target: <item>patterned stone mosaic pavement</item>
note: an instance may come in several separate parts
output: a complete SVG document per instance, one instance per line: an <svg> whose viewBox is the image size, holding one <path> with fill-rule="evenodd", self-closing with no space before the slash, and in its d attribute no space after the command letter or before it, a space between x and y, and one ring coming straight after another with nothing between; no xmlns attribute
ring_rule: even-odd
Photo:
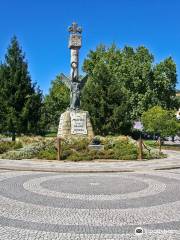
<svg viewBox="0 0 180 240"><path fill-rule="evenodd" d="M49 173L35 172L1 171L0 176L0 240L54 240L59 239L66 240L70 240L74 239L93 240L141 239L145 240L154 239L180 239L180 170L152 171L129 173ZM140 227L144 230L142 235L135 235L135 228Z"/></svg>

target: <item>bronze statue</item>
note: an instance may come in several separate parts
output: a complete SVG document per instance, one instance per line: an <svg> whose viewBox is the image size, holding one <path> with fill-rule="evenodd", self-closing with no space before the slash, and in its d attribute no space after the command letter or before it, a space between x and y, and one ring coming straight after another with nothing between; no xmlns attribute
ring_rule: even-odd
<svg viewBox="0 0 180 240"><path fill-rule="evenodd" d="M86 76L80 81L72 81L67 77L63 74L59 75L61 76L62 81L70 90L70 109L75 110L80 108L80 93L87 80L87 76Z"/></svg>

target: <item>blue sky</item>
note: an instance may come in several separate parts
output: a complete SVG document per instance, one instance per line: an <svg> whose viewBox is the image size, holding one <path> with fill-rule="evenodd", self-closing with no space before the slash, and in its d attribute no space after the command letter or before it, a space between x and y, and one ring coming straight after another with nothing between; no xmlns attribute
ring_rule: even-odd
<svg viewBox="0 0 180 240"><path fill-rule="evenodd" d="M136 47L140 45L146 46L154 54L156 63L171 55L177 64L178 74L180 74L180 0L65 0L0 0L0 7L1 11L0 18L0 60L3 60L6 49L13 35L17 36L22 47L25 52L29 65L29 70L33 81L36 81L45 94L47 93L51 82L59 72L69 73L69 69L70 53L67 47L68 37L67 27L75 20L79 25L83 27L83 45L80 52L80 59L81 67L83 60L91 49L95 49L98 44L102 43L109 45L115 42L121 49L124 45L128 45ZM179 83L176 88L180 88Z"/></svg>

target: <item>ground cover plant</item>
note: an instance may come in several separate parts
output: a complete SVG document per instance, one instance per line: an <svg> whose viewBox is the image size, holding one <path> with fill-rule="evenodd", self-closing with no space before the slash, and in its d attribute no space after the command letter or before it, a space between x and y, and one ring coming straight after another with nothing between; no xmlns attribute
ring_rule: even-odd
<svg viewBox="0 0 180 240"><path fill-rule="evenodd" d="M90 142L88 139L68 139L62 142L61 155L61 160L78 161L86 160L105 159L130 160L136 160L138 157L138 151L137 142L130 138L125 136L115 137L110 136L108 137L99 137L101 145L104 145L104 150L90 150L88 146ZM49 145L38 153L37 157L41 159L56 159L57 155L56 145ZM155 149L150 147L145 149L143 153L145 159L160 158L166 156L160 153Z"/></svg>
<svg viewBox="0 0 180 240"><path fill-rule="evenodd" d="M129 137L123 136L106 136L108 137L97 136L94 140L104 146L104 149L100 150L93 150L89 148L89 144L93 142L87 138L71 138L63 140L61 146L61 160L70 161L85 161L99 159L106 159L129 160L136 160L138 157L138 146L136 141ZM56 138L49 137L32 137L22 136L24 137L17 138L17 142L13 142L5 143L5 144L13 145L5 150L4 150L0 152L0 158L9 159L38 159L57 160L57 147ZM150 146L146 147L148 148L144 148L143 155L144 159L160 158L165 156L163 154L159 154L158 150Z"/></svg>
<svg viewBox="0 0 180 240"><path fill-rule="evenodd" d="M52 139L45 139L41 137L22 137L21 140L21 145L18 149L12 148L2 154L0 154L0 158L5 159L26 159L37 158L37 155L40 151L44 149L49 145L54 145L54 140ZM13 144L19 144L19 138L17 142L18 143L14 142ZM10 143L12 143L11 141Z"/></svg>
<svg viewBox="0 0 180 240"><path fill-rule="evenodd" d="M22 147L22 143L20 142L12 142L4 141L0 141L0 154L4 153L8 151L18 149Z"/></svg>

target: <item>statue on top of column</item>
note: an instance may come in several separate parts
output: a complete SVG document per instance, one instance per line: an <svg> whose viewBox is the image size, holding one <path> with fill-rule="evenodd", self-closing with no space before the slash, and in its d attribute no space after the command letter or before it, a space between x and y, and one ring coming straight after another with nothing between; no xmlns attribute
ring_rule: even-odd
<svg viewBox="0 0 180 240"><path fill-rule="evenodd" d="M82 28L78 26L78 24L74 22L73 21L72 26L69 27L68 30L70 33L69 43L69 47L71 51L71 62L70 67L71 65L71 71L70 78L67 77L63 74L61 74L61 78L62 80L70 90L70 109L75 110L80 108L80 92L84 85L87 80L87 76L86 76L80 80L79 75L78 69L79 67L79 49L81 48L82 44L82 37L81 32L82 34Z"/></svg>

